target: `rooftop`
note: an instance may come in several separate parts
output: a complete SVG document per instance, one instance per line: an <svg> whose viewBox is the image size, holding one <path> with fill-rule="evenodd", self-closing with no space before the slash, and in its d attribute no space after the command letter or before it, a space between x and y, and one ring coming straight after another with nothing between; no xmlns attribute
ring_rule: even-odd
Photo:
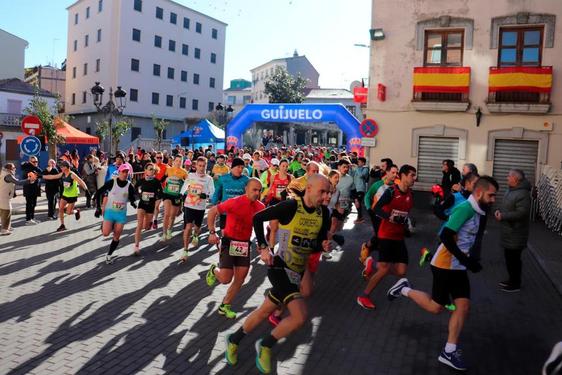
<svg viewBox="0 0 562 375"><path fill-rule="evenodd" d="M349 90L345 89L317 88L319 89L310 89L306 94L306 99L353 99L353 94Z"/></svg>
<svg viewBox="0 0 562 375"><path fill-rule="evenodd" d="M46 90L42 89L20 80L16 78L11 78L9 79L4 79L0 80L0 91L5 92L9 92L29 95L33 95L37 92L39 96L48 97L56 97L56 95Z"/></svg>

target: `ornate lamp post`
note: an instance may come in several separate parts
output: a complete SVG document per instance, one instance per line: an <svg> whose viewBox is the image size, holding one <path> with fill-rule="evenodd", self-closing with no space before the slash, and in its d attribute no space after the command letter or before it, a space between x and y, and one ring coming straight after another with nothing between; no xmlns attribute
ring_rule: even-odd
<svg viewBox="0 0 562 375"><path fill-rule="evenodd" d="M224 139L225 145L225 153L227 150L227 146L226 142L227 140L227 129L228 123L234 111L234 110L230 104L226 109L220 102L219 102L215 109L220 115L219 122L224 124L225 140Z"/></svg>
<svg viewBox="0 0 562 375"><path fill-rule="evenodd" d="M103 101L103 96L105 89L100 84L100 82L95 82L95 86L90 89L93 96L94 104L98 112L108 116L109 130L109 143L110 153L114 154L112 149L113 145L112 132L112 126L113 116L121 115L126 105L126 93L119 85L114 93L111 86L109 90L109 100L104 106ZM116 102L113 101L115 97Z"/></svg>

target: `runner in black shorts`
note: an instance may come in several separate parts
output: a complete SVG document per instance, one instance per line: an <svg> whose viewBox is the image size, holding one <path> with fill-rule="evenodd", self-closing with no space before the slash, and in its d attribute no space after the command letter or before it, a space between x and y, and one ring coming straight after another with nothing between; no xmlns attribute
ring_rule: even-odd
<svg viewBox="0 0 562 375"><path fill-rule="evenodd" d="M157 171L157 167L151 163L147 163L145 166L145 171L144 178L137 183L136 189L140 198L137 210L137 225L135 235L134 256L140 256L140 243L142 230L149 230L151 227L153 215L155 208L156 201L159 200L162 194L162 187L160 181L155 178L155 174Z"/></svg>
<svg viewBox="0 0 562 375"><path fill-rule="evenodd" d="M399 263L407 265L408 263L408 253L404 240L400 241L385 239L381 239L378 241L379 247L379 262L388 263Z"/></svg>

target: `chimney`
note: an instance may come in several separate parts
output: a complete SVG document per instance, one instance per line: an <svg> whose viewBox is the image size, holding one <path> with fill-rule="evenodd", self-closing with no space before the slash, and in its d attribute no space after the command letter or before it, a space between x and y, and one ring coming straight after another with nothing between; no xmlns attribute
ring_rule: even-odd
<svg viewBox="0 0 562 375"><path fill-rule="evenodd" d="M297 51L295 48L294 52L293 57L298 57L299 56Z"/></svg>

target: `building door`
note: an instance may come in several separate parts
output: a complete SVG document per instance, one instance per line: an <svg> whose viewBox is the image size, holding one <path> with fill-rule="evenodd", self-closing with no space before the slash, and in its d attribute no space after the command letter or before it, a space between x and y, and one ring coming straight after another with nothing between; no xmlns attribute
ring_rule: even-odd
<svg viewBox="0 0 562 375"><path fill-rule="evenodd" d="M18 143L17 145L17 140L6 140L6 161L14 162L20 159L20 151Z"/></svg>
<svg viewBox="0 0 562 375"><path fill-rule="evenodd" d="M440 184L442 179L442 161L446 159L450 159L457 163L458 158L459 138L433 137L422 136L419 138L418 153L418 181L422 183L431 184Z"/></svg>
<svg viewBox="0 0 562 375"><path fill-rule="evenodd" d="M534 186L535 182L538 153L538 141L511 140L503 139L496 139L494 149L493 172L493 176L498 181L500 188L497 201L501 203L501 198L504 194L507 188L507 183L506 179L510 169L521 169L530 183Z"/></svg>

